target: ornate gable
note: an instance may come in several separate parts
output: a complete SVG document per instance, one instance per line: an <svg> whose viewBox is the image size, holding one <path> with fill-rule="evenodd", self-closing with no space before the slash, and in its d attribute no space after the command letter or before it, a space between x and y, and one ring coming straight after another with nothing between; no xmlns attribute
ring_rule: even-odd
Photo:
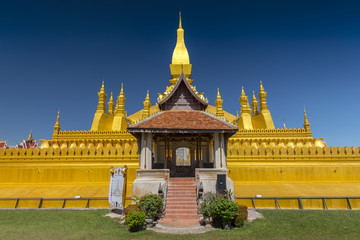
<svg viewBox="0 0 360 240"><path fill-rule="evenodd" d="M185 77L183 73L182 73L179 78L176 84L173 88L171 92L163 99L158 101L158 103L160 110L206 110L208 103L202 99L194 92L193 87L190 86Z"/></svg>

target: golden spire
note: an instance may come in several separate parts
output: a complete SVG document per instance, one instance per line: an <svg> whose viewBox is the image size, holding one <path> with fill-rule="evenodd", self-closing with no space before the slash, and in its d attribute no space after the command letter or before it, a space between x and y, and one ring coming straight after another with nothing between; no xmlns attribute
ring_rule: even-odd
<svg viewBox="0 0 360 240"><path fill-rule="evenodd" d="M243 113L247 113L251 114L251 109L248 101L248 97L245 94L244 88L242 86L242 90L241 95L239 99L241 105L241 109L240 113L243 114Z"/></svg>
<svg viewBox="0 0 360 240"><path fill-rule="evenodd" d="M260 100L260 111L267 110L268 110L267 104L266 100L267 92L265 92L262 84L262 81L260 81L260 92L258 96Z"/></svg>
<svg viewBox="0 0 360 240"><path fill-rule="evenodd" d="M115 106L113 99L113 94L111 91L111 96L109 102L108 101L108 106L109 110L108 110L110 115L113 115L114 113L114 104Z"/></svg>
<svg viewBox="0 0 360 240"><path fill-rule="evenodd" d="M144 107L142 115L142 118L146 118L150 116L150 109L151 105L149 95L149 91L147 91L147 95L144 102L143 103Z"/></svg>
<svg viewBox="0 0 360 240"><path fill-rule="evenodd" d="M56 122L54 126L54 133L52 134L57 135L58 134L61 128L59 122L59 112L61 111L58 111L57 118Z"/></svg>
<svg viewBox="0 0 360 240"><path fill-rule="evenodd" d="M310 124L307 117L305 106L304 107L304 125L303 123L304 128L307 132L310 131Z"/></svg>
<svg viewBox="0 0 360 240"><path fill-rule="evenodd" d="M179 14L179 27L177 30L177 42L175 48L173 52L172 60L172 64L190 64L189 55L185 45L184 38L184 29L182 28L181 11Z"/></svg>
<svg viewBox="0 0 360 240"><path fill-rule="evenodd" d="M225 116L224 115L224 112L222 107L223 101L221 98L220 92L219 91L219 87L217 90L217 99L215 100L216 112L216 116L221 117Z"/></svg>
<svg viewBox="0 0 360 240"><path fill-rule="evenodd" d="M100 90L100 92L98 92L98 96L99 100L98 101L97 112L102 113L106 112L105 102L106 100L107 95L105 94L104 81L102 81L102 86Z"/></svg>
<svg viewBox="0 0 360 240"><path fill-rule="evenodd" d="M255 95L254 90L253 92L253 96L251 105L252 105L253 110L252 114L255 115L257 115L259 113L258 108L258 102Z"/></svg>
<svg viewBox="0 0 360 240"><path fill-rule="evenodd" d="M125 103L126 99L124 95L123 84L122 82L121 86L121 90L117 100L117 103L115 111L115 115L120 115L120 114L125 116Z"/></svg>

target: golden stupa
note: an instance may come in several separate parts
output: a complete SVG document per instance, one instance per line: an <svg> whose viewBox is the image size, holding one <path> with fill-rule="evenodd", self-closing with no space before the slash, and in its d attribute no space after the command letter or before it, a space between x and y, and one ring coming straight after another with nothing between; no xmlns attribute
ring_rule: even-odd
<svg viewBox="0 0 360 240"><path fill-rule="evenodd" d="M211 106L203 93L198 92L191 78L192 65L185 44L181 16L177 33L177 40L170 66L171 78L170 83L155 101L150 99L148 91L143 102L144 108L128 116L126 109L126 85L121 84L120 94L114 99L112 92L108 101L104 81L98 93L98 104L90 131L62 131L60 125L60 117L58 113L51 140L42 140L41 148L29 149L0 149L0 198L40 198L107 197L111 166L128 166L127 198L131 197L134 190L138 194L142 194L137 185L144 174L155 173L160 174L164 181L175 176L195 177L200 180L202 172L217 170L226 174L233 187L234 195L240 197L275 197L358 196L360 191L360 153L358 147L327 147L322 138L313 139L305 109L303 129L284 128L276 129L266 100L267 94L261 81L257 95L253 91L251 104L243 88L239 89L240 115L233 115L222 108L223 101L218 88L215 104ZM322 208L322 201L308 199L301 204L308 208ZM335 200L327 204L329 208L347 208L346 201ZM298 208L297 201L282 199L282 206L288 208ZM107 199L93 202L89 207L108 207ZM180 147L187 149L181 160L181 166L177 164L177 151ZM38 202L22 201L18 207L37 207ZM61 207L62 201L54 200L46 203L46 207ZM273 201L263 201L256 207L273 208ZM351 199L352 208L360 208L360 200ZM12 203L0 200L0 207L12 207ZM242 199L241 201L251 206L250 200Z"/></svg>

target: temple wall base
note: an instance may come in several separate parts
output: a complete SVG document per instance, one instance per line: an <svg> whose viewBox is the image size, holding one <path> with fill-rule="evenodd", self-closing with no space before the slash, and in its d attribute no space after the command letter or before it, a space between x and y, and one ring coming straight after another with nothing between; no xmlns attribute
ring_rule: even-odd
<svg viewBox="0 0 360 240"><path fill-rule="evenodd" d="M196 170L195 168L196 183L198 187L201 185L204 193L208 192L212 192L215 193L216 191L217 174L226 174L226 185L227 191L231 191L233 195L234 193L234 185L232 179L228 177L228 169L224 168L197 168Z"/></svg>
<svg viewBox="0 0 360 240"><path fill-rule="evenodd" d="M132 195L135 196L140 197L146 194L150 193L157 194L161 191L165 194L168 186L169 176L169 170L167 169L142 169L136 171L136 178L132 185Z"/></svg>

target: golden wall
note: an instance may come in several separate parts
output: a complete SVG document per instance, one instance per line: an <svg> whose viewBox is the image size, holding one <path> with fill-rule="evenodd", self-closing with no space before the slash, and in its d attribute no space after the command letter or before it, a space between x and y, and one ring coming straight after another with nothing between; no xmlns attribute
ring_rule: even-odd
<svg viewBox="0 0 360 240"><path fill-rule="evenodd" d="M234 182L236 196L243 197L253 197L260 194L264 197L309 196L357 196L360 191L360 149L356 147L327 147L323 145L321 140L309 137L304 129L296 130L240 131L229 139L227 149L229 176ZM127 197L131 197L132 184L136 176L136 171L139 167L139 160L137 140L127 132L118 132L75 131L71 132L61 132L51 140L44 142L41 149L0 149L0 198L27 198L31 197L46 198L71 198L75 196L88 197L107 197L111 166L128 166ZM317 200L304 200L304 207L313 208L320 206ZM329 204L334 208L344 208L344 200L332 200ZM283 206L290 208L297 208L297 204L291 202L296 200L281 200ZM262 201L258 202L258 207L274 207L273 201ZM20 207L36 207L39 203L35 201L22 204ZM107 201L97 204L93 203L90 207L108 207ZM53 205L43 202L49 206L62 205L52 200ZM0 200L0 207L9 206ZM354 201L355 208L360 205Z"/></svg>

